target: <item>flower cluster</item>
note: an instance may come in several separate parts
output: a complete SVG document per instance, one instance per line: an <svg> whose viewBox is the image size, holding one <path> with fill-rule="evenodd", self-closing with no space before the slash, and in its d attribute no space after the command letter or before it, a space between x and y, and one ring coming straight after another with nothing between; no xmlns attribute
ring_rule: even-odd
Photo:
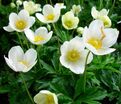
<svg viewBox="0 0 121 104"><path fill-rule="evenodd" d="M71 70L73 73L78 74L83 74L85 71L85 66L90 63L93 59L93 55L105 55L115 51L115 49L110 47L112 47L117 41L118 35L119 35L119 31L115 28L111 28L111 21L109 17L108 16L108 12L105 8L100 11L96 10L96 8L92 6L91 14L94 19L90 24L89 27L85 26L85 28L80 27L78 28L80 17L79 19L78 14L82 11L82 7L79 5L73 5L72 9L71 9L64 14L62 15L61 19L62 25L64 29L69 30L77 29L77 32L81 33L82 37L77 36L68 41L66 41L61 45L60 50L61 55L60 56L60 63L65 67ZM34 24L36 20L34 16L30 16L35 13L37 13L35 15L39 21L43 23L44 24L53 24L58 21L61 15L61 9L65 9L67 7L62 3L58 3L53 6L49 4L44 5L42 9L40 8L40 4L35 4L34 2L30 1L24 1L23 4L23 9L17 14L12 12L9 16L9 22L8 26L3 27L5 31L12 32L14 31L19 32L23 32L27 38L32 44L37 45L42 45L48 42L52 37L53 31L48 31L48 29L44 26L37 27L36 29L31 28ZM23 49L19 46L15 46L10 49L10 50L8 54L8 58L4 57L6 62L10 68L17 72L28 72L37 62L37 51L34 49L28 49L24 55ZM40 104L58 104L57 96L49 91L45 90L41 90L34 98L35 103ZM42 12L43 13L39 13L37 12Z"/></svg>

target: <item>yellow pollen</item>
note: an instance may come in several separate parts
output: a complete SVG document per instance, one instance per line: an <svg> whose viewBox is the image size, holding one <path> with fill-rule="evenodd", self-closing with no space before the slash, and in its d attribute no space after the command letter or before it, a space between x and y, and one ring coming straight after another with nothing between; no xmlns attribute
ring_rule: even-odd
<svg viewBox="0 0 121 104"><path fill-rule="evenodd" d="M102 46L102 40L95 38L90 38L88 41L89 45L90 44L97 49L100 49Z"/></svg>
<svg viewBox="0 0 121 104"><path fill-rule="evenodd" d="M17 20L15 24L16 28L20 30L23 30L27 25L26 21L24 20Z"/></svg>
<svg viewBox="0 0 121 104"><path fill-rule="evenodd" d="M39 42L44 40L44 38L42 36L38 35L37 34L34 38L34 42Z"/></svg>
<svg viewBox="0 0 121 104"><path fill-rule="evenodd" d="M66 22L65 20L65 25L70 28L74 25L73 24L72 20L67 20Z"/></svg>
<svg viewBox="0 0 121 104"><path fill-rule="evenodd" d="M24 60L21 61L19 62L27 67L28 67L28 62Z"/></svg>
<svg viewBox="0 0 121 104"><path fill-rule="evenodd" d="M46 94L47 100L45 101L48 101L44 104L55 104L53 96L50 94Z"/></svg>
<svg viewBox="0 0 121 104"><path fill-rule="evenodd" d="M55 16L54 14L49 14L46 16L46 20L50 20L50 21L54 20Z"/></svg>
<svg viewBox="0 0 121 104"><path fill-rule="evenodd" d="M75 62L79 60L80 58L80 53L78 51L73 49L73 50L67 52L67 57L66 55L67 60L71 62Z"/></svg>

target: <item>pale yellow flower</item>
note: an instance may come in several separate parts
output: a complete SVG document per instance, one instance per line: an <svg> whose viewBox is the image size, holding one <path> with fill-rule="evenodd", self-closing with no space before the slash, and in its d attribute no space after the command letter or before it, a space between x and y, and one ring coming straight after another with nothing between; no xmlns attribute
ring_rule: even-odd
<svg viewBox="0 0 121 104"><path fill-rule="evenodd" d="M35 14L33 13L37 12L41 11L40 4L36 4L32 1L24 1L23 4L25 10L29 12L29 14Z"/></svg>
<svg viewBox="0 0 121 104"><path fill-rule="evenodd" d="M53 93L47 90L41 90L38 94L34 96L34 102L37 104L58 104L58 100L56 95Z"/></svg>
<svg viewBox="0 0 121 104"><path fill-rule="evenodd" d="M73 12L71 11L70 11L66 13L62 16L62 24L65 29L69 30L77 28L79 22L79 18L74 16Z"/></svg>
<svg viewBox="0 0 121 104"><path fill-rule="evenodd" d="M111 21L109 17L108 18L108 14L109 10L103 9L99 11L95 9L97 8L93 7L92 6L91 14L94 19L99 19L103 21L105 27L111 27Z"/></svg>

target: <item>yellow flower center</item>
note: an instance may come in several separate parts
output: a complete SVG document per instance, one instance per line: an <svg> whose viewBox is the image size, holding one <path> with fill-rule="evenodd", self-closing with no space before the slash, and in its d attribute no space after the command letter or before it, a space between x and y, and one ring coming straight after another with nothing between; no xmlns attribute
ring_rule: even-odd
<svg viewBox="0 0 121 104"><path fill-rule="evenodd" d="M73 49L73 50L67 52L67 56L66 56L68 61L73 62L75 62L79 60L80 58L80 53L76 50Z"/></svg>
<svg viewBox="0 0 121 104"><path fill-rule="evenodd" d="M71 20L67 20L66 22L65 20L65 25L69 28L71 28L73 25L73 21Z"/></svg>
<svg viewBox="0 0 121 104"><path fill-rule="evenodd" d="M34 42L39 42L45 39L41 36L40 35L36 35L34 38Z"/></svg>
<svg viewBox="0 0 121 104"><path fill-rule="evenodd" d="M17 20L15 24L16 28L20 30L23 30L27 25L26 21L24 20Z"/></svg>
<svg viewBox="0 0 121 104"><path fill-rule="evenodd" d="M29 66L28 62L24 60L21 61L19 62L27 67Z"/></svg>
<svg viewBox="0 0 121 104"><path fill-rule="evenodd" d="M90 44L97 49L100 49L102 46L102 41L96 38L90 38L88 41L89 45Z"/></svg>
<svg viewBox="0 0 121 104"><path fill-rule="evenodd" d="M50 20L50 21L54 20L55 16L54 14L49 14L46 16L46 20Z"/></svg>
<svg viewBox="0 0 121 104"><path fill-rule="evenodd" d="M50 94L46 94L47 99L47 103L44 104L55 104L53 96Z"/></svg>

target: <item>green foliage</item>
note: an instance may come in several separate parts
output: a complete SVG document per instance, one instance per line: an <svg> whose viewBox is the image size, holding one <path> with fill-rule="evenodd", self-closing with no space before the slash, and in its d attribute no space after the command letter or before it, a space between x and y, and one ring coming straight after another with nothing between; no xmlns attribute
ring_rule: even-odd
<svg viewBox="0 0 121 104"><path fill-rule="evenodd" d="M38 62L34 68L28 72L23 75L28 88L33 98L40 90L49 90L57 94L59 100L59 104L108 104L103 100L108 97L109 104L115 100L114 104L121 104L121 43L115 45L116 51L112 54L104 56L95 56L93 62L87 66L86 81L86 87L85 92L83 87L84 85L84 75L76 75L61 65L59 61L60 55L60 47L63 42L72 39L72 37L77 36L76 30L66 31L62 26L60 19L57 24L51 24L51 28L55 31L54 32L52 39L46 44L42 46L35 46L27 40L28 46L36 49L38 53ZM20 44L15 32L11 33L5 32L2 28L8 24L8 17L11 12L16 12L17 8L11 8L9 3L5 5L0 3L0 34L1 32L0 41L1 56L0 68L1 66L0 73L0 95L6 94L9 104L32 104L28 96L19 73L16 73L7 66L4 60L3 56L7 54L10 47ZM71 9L73 4L79 4L83 7L82 11L79 15L80 21L79 26L88 26L92 19L90 12L92 6L96 6L99 9L105 8L110 9L109 15L110 15L112 21L113 27L118 27L119 29L117 22L121 20L121 15L120 17L121 9L121 0L70 0L57 0L60 2L64 2L68 9L62 11L63 14L67 11ZM28 49L27 48L24 34L21 34L20 40L22 41L24 46L24 50ZM37 21L35 24L37 26L47 26ZM43 6L46 2L50 4L50 0L43 1L42 4ZM51 2L54 4L58 2L55 0ZM39 3L39 0L33 0ZM1 103L5 104L4 101ZM13 0L14 2L17 0ZM0 102L2 98L1 96Z"/></svg>

